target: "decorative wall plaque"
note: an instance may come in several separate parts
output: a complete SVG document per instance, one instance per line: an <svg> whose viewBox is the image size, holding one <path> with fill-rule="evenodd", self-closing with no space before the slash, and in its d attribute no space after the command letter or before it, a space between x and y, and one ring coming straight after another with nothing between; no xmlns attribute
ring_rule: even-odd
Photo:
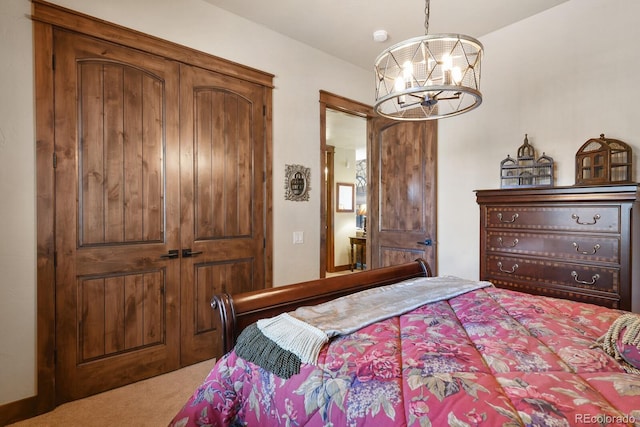
<svg viewBox="0 0 640 427"><path fill-rule="evenodd" d="M285 200L300 201L309 201L310 179L310 169L301 165L294 164L292 165L285 165Z"/></svg>

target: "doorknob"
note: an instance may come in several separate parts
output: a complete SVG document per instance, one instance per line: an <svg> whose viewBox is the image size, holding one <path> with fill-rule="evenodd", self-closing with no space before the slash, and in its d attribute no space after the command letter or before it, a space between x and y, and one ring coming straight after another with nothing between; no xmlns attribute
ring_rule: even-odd
<svg viewBox="0 0 640 427"><path fill-rule="evenodd" d="M167 254L164 254L159 257L161 258L165 258L169 259L178 258L179 256L179 250L177 249L172 249L167 252Z"/></svg>
<svg viewBox="0 0 640 427"><path fill-rule="evenodd" d="M423 241L415 242L418 244L426 246L432 246L433 244L433 243L431 239L428 238Z"/></svg>
<svg viewBox="0 0 640 427"><path fill-rule="evenodd" d="M201 251L191 251L191 248L187 248L189 249L183 249L182 252L182 257L190 257L204 253Z"/></svg>

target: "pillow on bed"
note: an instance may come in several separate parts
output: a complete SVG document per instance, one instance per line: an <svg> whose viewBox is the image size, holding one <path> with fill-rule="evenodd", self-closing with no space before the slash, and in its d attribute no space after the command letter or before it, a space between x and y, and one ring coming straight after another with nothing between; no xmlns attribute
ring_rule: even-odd
<svg viewBox="0 0 640 427"><path fill-rule="evenodd" d="M623 338L627 328L625 328L620 331L616 342L616 346L620 355L624 361L636 368L640 370L640 349L634 344L627 344L623 343Z"/></svg>
<svg viewBox="0 0 640 427"><path fill-rule="evenodd" d="M627 363L622 366L627 372L640 373L640 315L633 313L626 313L618 317L610 326L606 333L602 337L597 340L597 344L607 353L616 359Z"/></svg>

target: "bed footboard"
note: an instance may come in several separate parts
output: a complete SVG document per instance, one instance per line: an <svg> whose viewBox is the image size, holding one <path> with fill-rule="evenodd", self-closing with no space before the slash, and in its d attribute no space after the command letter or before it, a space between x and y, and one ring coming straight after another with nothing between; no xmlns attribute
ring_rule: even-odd
<svg viewBox="0 0 640 427"><path fill-rule="evenodd" d="M349 294L367 289L391 284L400 281L417 277L428 277L432 275L430 267L424 260L419 259L414 262L328 278L315 280L250 292L237 294L232 296L226 293L213 296L211 303L212 309L217 312L221 320L221 325L223 340L223 349L225 353L232 349L239 334L245 327L262 318L272 317L282 313L294 310L300 306L313 305L321 303Z"/></svg>

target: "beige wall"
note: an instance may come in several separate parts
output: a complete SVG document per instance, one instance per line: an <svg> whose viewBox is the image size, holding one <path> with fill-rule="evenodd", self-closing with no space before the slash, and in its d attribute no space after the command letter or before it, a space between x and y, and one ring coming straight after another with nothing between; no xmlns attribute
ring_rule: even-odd
<svg viewBox="0 0 640 427"><path fill-rule="evenodd" d="M526 132L532 144L557 160L559 185L573 184L573 156L583 141L603 133L627 142L640 153L640 123L634 101L640 98L633 74L640 64L635 45L640 33L633 19L640 14L640 3L635 0L572 0L549 11L481 38L486 50L482 79L483 105L472 113L442 121L439 125L438 169L438 244L440 273L475 278L478 273L478 213L473 189L498 187L499 162L509 154L514 155ZM362 70L197 0L54 0L58 4L275 74L274 105L274 281L278 286L319 276L319 122L318 91L322 89L371 104L373 93L371 70ZM0 223L0 404L35 395L35 220L32 39L29 2L22 0L0 1ZM311 168L311 201L303 202L284 201L284 164L301 164ZM292 231L304 231L305 244L293 245Z"/></svg>
<svg viewBox="0 0 640 427"><path fill-rule="evenodd" d="M33 114L33 92L31 33L31 23L27 16L29 2L19 0L1 1L0 6L0 326L0 404L22 397L33 395L35 388L35 194L35 156Z"/></svg>
<svg viewBox="0 0 640 427"><path fill-rule="evenodd" d="M479 213L473 189L499 188L499 164L509 154L515 158L527 132L531 144L539 151L553 157L556 164L556 185L574 185L574 155L584 142L603 133L632 145L635 165L634 181L640 180L640 110L637 105L640 95L637 74L640 67L640 53L636 46L640 33L637 18L640 14L640 3L636 0L571 0L545 12L481 38L486 52L482 76L483 104L474 112L439 122L438 169L438 206L439 274L454 274L469 278L477 278L479 273Z"/></svg>

